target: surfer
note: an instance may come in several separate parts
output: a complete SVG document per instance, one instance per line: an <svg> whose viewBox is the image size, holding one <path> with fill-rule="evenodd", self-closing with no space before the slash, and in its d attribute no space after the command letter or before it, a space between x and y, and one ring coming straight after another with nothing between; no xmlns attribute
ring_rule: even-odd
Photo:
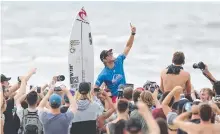
<svg viewBox="0 0 220 134"><path fill-rule="evenodd" d="M167 69L162 70L161 75L161 83L160 87L163 92L171 91L174 87L179 86L183 87L184 88L185 96L188 97L191 95L191 83L190 76L189 72L185 71L182 66L185 64L185 57L183 52L175 52L173 55L172 64L166 68ZM175 96L175 99L179 100L180 96Z"/></svg>
<svg viewBox="0 0 220 134"><path fill-rule="evenodd" d="M95 88L99 87L104 83L110 91L112 96L112 102L115 103L116 103L116 99L118 94L118 91L119 87L125 85L126 83L125 75L123 65L124 60L132 47L134 41L134 37L136 33L136 28L132 25L130 23L131 30L131 34L125 48L123 53L121 54L116 58L113 55L113 50L111 49L107 50L103 50L100 55L100 59L103 63L105 67L104 68L98 76L98 77L95 83Z"/></svg>

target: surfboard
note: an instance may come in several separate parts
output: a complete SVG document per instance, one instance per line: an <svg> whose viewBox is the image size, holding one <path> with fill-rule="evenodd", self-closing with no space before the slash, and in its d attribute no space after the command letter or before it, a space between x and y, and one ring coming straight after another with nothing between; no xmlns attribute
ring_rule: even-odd
<svg viewBox="0 0 220 134"><path fill-rule="evenodd" d="M71 90L75 91L78 89L79 83L84 82L90 82L93 86L94 78L94 55L92 37L90 25L90 23L88 19L88 15L83 6L80 11L77 14L74 20L70 37L68 55L68 64L69 74L70 86Z"/></svg>

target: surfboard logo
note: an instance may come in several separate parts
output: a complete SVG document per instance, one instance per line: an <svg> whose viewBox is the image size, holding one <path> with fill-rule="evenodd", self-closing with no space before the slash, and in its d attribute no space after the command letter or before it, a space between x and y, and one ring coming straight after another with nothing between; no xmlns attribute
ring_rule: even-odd
<svg viewBox="0 0 220 134"><path fill-rule="evenodd" d="M79 16L82 20L86 20L83 18L88 15L87 14L85 10L84 9L81 9L80 13L79 11Z"/></svg>

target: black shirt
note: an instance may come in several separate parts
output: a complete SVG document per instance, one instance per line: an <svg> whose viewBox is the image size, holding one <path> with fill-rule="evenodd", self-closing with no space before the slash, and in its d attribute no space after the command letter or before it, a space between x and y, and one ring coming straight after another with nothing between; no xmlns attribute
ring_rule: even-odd
<svg viewBox="0 0 220 134"><path fill-rule="evenodd" d="M15 115L17 114L13 115L13 111L12 111L14 108L14 98L10 98L12 99L7 100L7 107L5 112L4 113L5 119L4 130L4 134L17 134L18 132L18 130L20 126L20 121L17 115Z"/></svg>

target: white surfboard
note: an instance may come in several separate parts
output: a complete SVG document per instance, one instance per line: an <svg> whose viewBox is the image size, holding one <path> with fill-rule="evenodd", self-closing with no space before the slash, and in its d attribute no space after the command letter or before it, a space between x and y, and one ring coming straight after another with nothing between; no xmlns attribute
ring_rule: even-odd
<svg viewBox="0 0 220 134"><path fill-rule="evenodd" d="M90 28L90 24L88 19L88 15L85 10L83 7L77 14L75 19L74 20L69 43L69 50L68 61L70 86L71 90L77 91L80 82L91 82L92 86L93 85L94 79L94 56L92 40L92 36Z"/></svg>

